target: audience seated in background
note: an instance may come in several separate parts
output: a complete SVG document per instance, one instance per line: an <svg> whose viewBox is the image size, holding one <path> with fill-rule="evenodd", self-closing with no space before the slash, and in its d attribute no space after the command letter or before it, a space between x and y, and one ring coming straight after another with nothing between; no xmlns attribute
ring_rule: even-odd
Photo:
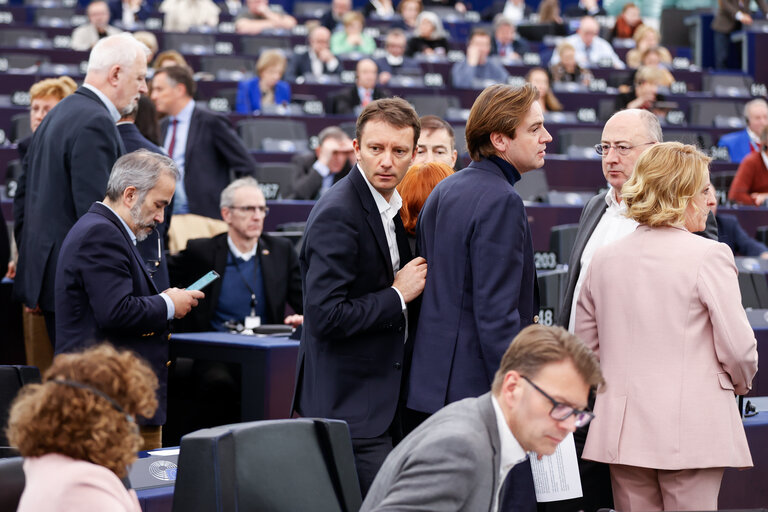
<svg viewBox="0 0 768 512"><path fill-rule="evenodd" d="M659 85L666 87L670 87L675 80L673 75L662 61L665 49L662 47L652 47L647 49L642 53L641 58L640 67L651 67L659 70L661 74ZM629 77L628 84L634 83L634 79L637 69L635 69ZM622 90L622 86L619 87L620 92L627 92Z"/></svg>
<svg viewBox="0 0 768 512"><path fill-rule="evenodd" d="M156 56L152 66L155 71L165 67L178 66L188 69L192 72L191 68L182 54L175 50L166 50L161 52Z"/></svg>
<svg viewBox="0 0 768 512"><path fill-rule="evenodd" d="M526 76L526 80L535 86L539 93L538 101L543 113L552 112L558 112L563 110L563 106L557 98L551 88L549 76L546 70L540 67L534 67L527 72Z"/></svg>
<svg viewBox="0 0 768 512"><path fill-rule="evenodd" d="M658 50L661 63L667 66L671 65L672 59L669 50L660 45L660 35L658 31L652 27L647 25L641 25L634 33L633 38L635 41L635 48L629 50L626 56L626 62L628 67L635 68L642 66L642 58L646 50L654 48Z"/></svg>
<svg viewBox="0 0 768 512"><path fill-rule="evenodd" d="M321 131L318 135L318 146L315 151L296 155L291 159L297 168L292 183L294 199L317 199L339 180L348 174L352 166L356 161L352 145L352 141L342 129L336 126L329 126Z"/></svg>
<svg viewBox="0 0 768 512"><path fill-rule="evenodd" d="M164 16L163 29L167 32L187 32L193 29L200 30L204 29L211 30L218 26L220 9L212 0L163 0L158 9Z"/></svg>
<svg viewBox="0 0 768 512"><path fill-rule="evenodd" d="M606 12L604 8L598 4L598 0L579 0L578 3L571 4L567 7L564 14L570 18L577 18L585 16L605 16Z"/></svg>
<svg viewBox="0 0 768 512"><path fill-rule="evenodd" d="M550 71L553 82L569 82L578 83L584 85L589 85L593 78L592 74L589 70L578 65L576 61L575 51L574 46L567 42L561 42L555 51L559 57L558 62L550 66Z"/></svg>
<svg viewBox="0 0 768 512"><path fill-rule="evenodd" d="M502 14L509 20L516 25L528 19L533 12L530 6L523 0L497 0L481 12L483 20L490 22L495 19L497 15Z"/></svg>
<svg viewBox="0 0 768 512"><path fill-rule="evenodd" d="M376 42L371 36L363 32L364 24L365 20L361 13L354 11L350 11L343 16L343 30L335 32L331 37L330 44L330 48L333 54L338 56L352 53L369 55L373 53L376 48Z"/></svg>
<svg viewBox="0 0 768 512"><path fill-rule="evenodd" d="M664 112L656 104L661 101L665 101L664 96L658 93L658 89L665 77L661 69L650 67L640 67L635 74L634 86L629 92L618 95L616 101L616 110L631 109L640 109L649 110L660 116Z"/></svg>
<svg viewBox="0 0 768 512"><path fill-rule="evenodd" d="M416 29L418 16L423 10L423 5L421 0L400 0L397 9L397 11L401 18L400 20L395 20L392 26L394 28L400 28L406 31L410 34Z"/></svg>
<svg viewBox="0 0 768 512"><path fill-rule="evenodd" d="M373 17L379 19L391 20L395 15L395 9L392 0L367 0L362 7L361 12L366 19Z"/></svg>
<svg viewBox="0 0 768 512"><path fill-rule="evenodd" d="M458 153L455 146L455 134L453 128L449 123L437 116L433 115L427 115L420 118L421 130L417 145L416 155L413 161L413 165L431 162L440 162L454 168L458 157Z"/></svg>
<svg viewBox="0 0 768 512"><path fill-rule="evenodd" d="M291 99L290 83L281 80L287 64L286 59L281 50L271 49L262 51L256 65L257 77L239 82L236 103L236 112L244 114L259 113L264 106L280 105L287 105Z"/></svg>
<svg viewBox="0 0 768 512"><path fill-rule="evenodd" d="M529 51L529 43L517 34L515 24L501 13L494 18L493 28L494 28L491 53L500 57L504 60L520 60L523 54Z"/></svg>
<svg viewBox="0 0 768 512"><path fill-rule="evenodd" d="M117 351L109 345L99 345L78 353L58 355L52 367L45 372L42 384L31 384L23 388L12 405L8 426L8 438L24 458L25 486L18 509L22 512L52 511L61 512L84 509L127 512L141 512L135 490L127 490L121 479L127 476L128 468L136 459L143 442L134 419L138 415L151 418L158 405L155 393L159 381L149 366L128 350Z"/></svg>
<svg viewBox="0 0 768 512"><path fill-rule="evenodd" d="M759 257L763 259L768 259L768 247L761 242L749 236L740 224L737 216L729 214L717 214L718 205L716 204L710 208L716 219L718 230L718 241L727 244L735 255L750 257Z"/></svg>
<svg viewBox="0 0 768 512"><path fill-rule="evenodd" d="M87 7L86 12L89 22L78 27L72 32L71 41L72 50L85 51L89 50L102 38L122 32L117 28L109 25L110 17L110 12L108 4L103 0L93 0Z"/></svg>
<svg viewBox="0 0 768 512"><path fill-rule="evenodd" d="M761 139L764 128L768 126L768 103L765 99L759 98L747 102L744 107L743 113L747 125L745 129L723 135L718 142L718 146L727 148L729 152L731 162L740 163L745 157L751 153L759 153L761 148Z"/></svg>
<svg viewBox="0 0 768 512"><path fill-rule="evenodd" d="M609 66L618 69L623 69L626 67L624 63L618 56L609 42L599 36L600 27L597 21L591 16L584 16L580 21L579 27L576 33L564 38L564 41L572 45L576 52L576 60L579 65L588 68ZM559 61L558 53L554 53L549 65L557 64Z"/></svg>
<svg viewBox="0 0 768 512"><path fill-rule="evenodd" d="M259 34L264 32L289 30L293 28L297 22L295 18L285 13L281 5L277 4L270 5L268 0L246 0L246 4L238 14L235 20L235 29L238 34Z"/></svg>
<svg viewBox="0 0 768 512"><path fill-rule="evenodd" d="M635 3L629 2L624 5L620 14L616 19L614 26L611 31L609 40L620 39L631 39L635 32L643 23L639 7Z"/></svg>
<svg viewBox="0 0 768 512"><path fill-rule="evenodd" d="M481 88L485 86L486 82L505 83L509 75L498 57L490 55L491 47L491 35L483 29L474 29L470 35L466 51L466 60L454 63L451 70L452 81L453 87L468 88Z"/></svg>
<svg viewBox="0 0 768 512"><path fill-rule="evenodd" d="M343 24L342 19L345 14L351 11L352 7L352 0L331 0L331 8L320 19L320 23L331 31L332 33L343 30Z"/></svg>
<svg viewBox="0 0 768 512"><path fill-rule="evenodd" d="M302 77L311 77L316 80L321 79L326 76L339 74L341 70L341 66L339 61L330 49L330 45L331 33L327 28L318 24L313 26L309 29L307 37L308 45L308 50L303 53L295 53L291 61L289 76L292 80Z"/></svg>
<svg viewBox="0 0 768 512"><path fill-rule="evenodd" d="M731 184L727 199L745 205L764 206L768 197L768 125L761 130L759 150L750 152L740 163L736 174Z"/></svg>
<svg viewBox="0 0 768 512"><path fill-rule="evenodd" d="M439 17L434 13L430 11L424 11L417 17L417 26L413 36L408 41L405 54L410 57L420 54L425 56L434 55L445 55L448 50L448 45L447 34Z"/></svg>
<svg viewBox="0 0 768 512"><path fill-rule="evenodd" d="M427 198L434 188L440 181L454 173L453 167L440 161L426 161L412 165L397 188L403 202L400 213L412 253L416 253L416 225L419 214Z"/></svg>
<svg viewBox="0 0 768 512"><path fill-rule="evenodd" d="M375 62L369 58L365 58L358 62L356 68L356 79L355 84L348 88L340 91L334 95L328 97L326 109L328 113L335 114L345 114L356 115L358 111L368 105L371 101L391 96L390 92L383 88L377 86L378 68Z"/></svg>
<svg viewBox="0 0 768 512"><path fill-rule="evenodd" d="M561 8L559 0L542 0L539 6L538 12L539 22L540 25L549 25L554 33L555 35L564 36L568 34L568 29L561 15Z"/></svg>
<svg viewBox="0 0 768 512"><path fill-rule="evenodd" d="M376 59L379 70L379 83L386 85L390 80L393 75L422 76L422 71L417 59L405 56L405 51L407 43L407 37L402 29L396 28L390 30L387 34L385 40L385 55Z"/></svg>

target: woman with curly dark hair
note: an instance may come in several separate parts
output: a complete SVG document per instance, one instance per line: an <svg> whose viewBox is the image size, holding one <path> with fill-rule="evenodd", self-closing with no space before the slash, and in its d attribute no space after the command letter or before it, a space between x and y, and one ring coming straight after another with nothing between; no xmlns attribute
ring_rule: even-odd
<svg viewBox="0 0 768 512"><path fill-rule="evenodd" d="M135 491L126 489L120 479L126 475L128 466L135 461L137 451L141 448L142 440L134 418L138 414L150 418L157 407L155 393L158 383L157 378L149 366L130 351L119 351L107 344L90 348L82 352L58 355L44 376L43 383L25 386L11 407L7 433L9 441L25 457L24 466L26 485L18 508L20 512L41 511L95 510L129 512L141 511Z"/></svg>

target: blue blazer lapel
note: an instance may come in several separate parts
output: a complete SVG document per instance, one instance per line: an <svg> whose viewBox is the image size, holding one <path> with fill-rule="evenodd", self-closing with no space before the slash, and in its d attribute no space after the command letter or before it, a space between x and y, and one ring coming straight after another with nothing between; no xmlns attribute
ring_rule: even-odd
<svg viewBox="0 0 768 512"><path fill-rule="evenodd" d="M393 281L394 276L389 248L380 215L374 199L362 175L361 175L356 164L350 172L349 177L357 192L360 197L362 206L367 213L366 219L371 228L378 247L387 265L386 269L388 278Z"/></svg>

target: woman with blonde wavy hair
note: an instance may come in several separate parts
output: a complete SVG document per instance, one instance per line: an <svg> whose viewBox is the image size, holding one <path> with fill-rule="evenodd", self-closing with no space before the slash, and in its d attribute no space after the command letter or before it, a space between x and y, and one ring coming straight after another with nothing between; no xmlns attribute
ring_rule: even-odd
<svg viewBox="0 0 768 512"><path fill-rule="evenodd" d="M155 396L158 380L150 367L130 351L119 351L105 343L78 353L59 354L45 373L42 384L25 385L11 407L7 432L10 443L25 457L24 468L26 483L18 508L19 512L90 510L137 512L141 511L135 491L127 490L119 478L126 476L128 466L136 460L142 441L135 419L136 414L151 418L158 404Z"/></svg>
<svg viewBox="0 0 768 512"><path fill-rule="evenodd" d="M704 229L709 208L716 204L707 169L710 159L693 146L670 142L653 145L638 158L632 177L622 186L622 197L628 208L627 215L640 223L635 232L596 251L587 272L577 305L575 334L598 354L607 385L597 393L594 415L582 457L609 464L615 508L623 512L666 510L716 510L724 467L752 467L750 451L733 396L749 392L757 367L756 339L742 307L733 255L728 246L693 234Z"/></svg>

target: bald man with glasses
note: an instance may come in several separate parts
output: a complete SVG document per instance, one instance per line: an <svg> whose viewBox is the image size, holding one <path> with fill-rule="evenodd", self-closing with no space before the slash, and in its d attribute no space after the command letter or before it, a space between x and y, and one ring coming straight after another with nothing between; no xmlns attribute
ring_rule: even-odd
<svg viewBox="0 0 768 512"><path fill-rule="evenodd" d="M663 141L662 130L658 118L649 111L638 109L628 109L616 113L605 124L600 143L595 145L595 150L602 158L602 167L609 189L593 197L583 209L578 230L569 262L566 291L561 303L556 322L573 333L575 322L575 307L587 269L596 250L633 232L638 225L636 221L625 216L626 206L621 197L621 188L632 175L635 163L642 153L651 146ZM544 507L547 512L570 512L574 510L593 510L612 507L613 503L608 465L580 459L586 437L587 428L578 428L574 435L576 444L584 496L578 499L547 503ZM717 224L711 213L707 221L707 230L698 234L717 241ZM631 261L626 265L631 268ZM594 405L590 400L590 407Z"/></svg>

